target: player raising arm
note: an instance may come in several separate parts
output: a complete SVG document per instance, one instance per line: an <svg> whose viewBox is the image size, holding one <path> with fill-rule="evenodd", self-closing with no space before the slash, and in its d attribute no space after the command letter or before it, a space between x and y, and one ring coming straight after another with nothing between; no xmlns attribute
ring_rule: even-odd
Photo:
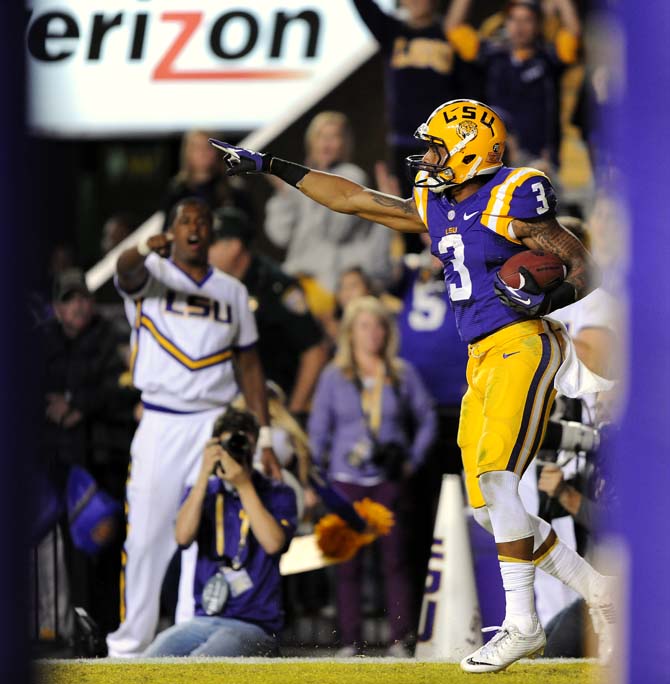
<svg viewBox="0 0 670 684"><path fill-rule="evenodd" d="M272 450L264 375L255 347L258 335L245 286L235 279L208 265L208 251L212 236L212 213L203 200L193 197L179 201L169 217L169 231L123 252L117 263L116 284L123 299L127 317L131 327L131 368L134 384L142 393L143 413L131 446L131 467L126 496L129 531L124 544L122 575L121 625L107 637L109 655L118 657L139 656L153 639L158 619L161 580L176 548L172 526L186 485L193 485L199 469L201 444L210 436L214 420L241 390L265 431L263 461L267 471L279 478L281 471ZM180 591L177 615L188 619L193 613L193 577L196 549L182 552Z"/></svg>
<svg viewBox="0 0 670 684"><path fill-rule="evenodd" d="M272 173L323 205L340 212L353 213L402 232L429 232L432 253L442 261L447 289L461 339L469 344L468 389L462 400L458 435L468 496L476 521L495 536L506 599L506 618L494 637L460 663L467 672L500 671L519 659L542 652L546 639L535 609L533 585L536 565L583 595L596 616L596 629L608 636L612 615L609 582L558 540L548 524L525 510L518 492L518 483L542 442L555 394L554 381L564 361L563 335L543 315L570 304L589 293L595 285L591 259L581 243L555 220L555 194L548 177L534 168L506 168L502 162L507 133L500 115L488 106L472 100L454 100L439 106L417 130L416 137L428 144L426 154L410 156L407 161L414 178L414 197L408 200L379 193L339 177L216 141L210 142L223 151L230 173ZM545 293L527 271L518 290L505 285L498 273L505 261L529 248L545 249L559 257L567 267L567 276L557 287Z"/></svg>

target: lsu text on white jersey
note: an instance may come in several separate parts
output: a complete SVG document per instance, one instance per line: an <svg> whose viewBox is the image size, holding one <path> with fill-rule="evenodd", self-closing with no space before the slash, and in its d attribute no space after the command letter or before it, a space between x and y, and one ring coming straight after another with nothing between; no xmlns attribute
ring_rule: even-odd
<svg viewBox="0 0 670 684"><path fill-rule="evenodd" d="M173 262L152 253L144 261L150 276L142 288L132 294L119 289L123 297L127 317L132 327L131 340L131 367L134 385L142 391L142 400L145 406L182 412L204 411L230 402L238 392L232 361L234 351L252 346L258 338L255 320L249 306L247 289L240 281L212 267L199 283Z"/></svg>

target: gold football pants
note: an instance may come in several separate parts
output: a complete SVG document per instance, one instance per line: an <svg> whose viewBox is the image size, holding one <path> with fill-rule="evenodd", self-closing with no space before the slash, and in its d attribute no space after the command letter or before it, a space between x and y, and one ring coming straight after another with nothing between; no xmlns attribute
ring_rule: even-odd
<svg viewBox="0 0 670 684"><path fill-rule="evenodd" d="M564 358L559 338L546 320L535 319L517 323L502 329L469 346L469 359L467 367L468 389L462 400L458 438L465 472L467 492L471 506L477 508L486 505L478 484L478 477L485 472L508 470L521 477L542 443L555 394L554 378Z"/></svg>

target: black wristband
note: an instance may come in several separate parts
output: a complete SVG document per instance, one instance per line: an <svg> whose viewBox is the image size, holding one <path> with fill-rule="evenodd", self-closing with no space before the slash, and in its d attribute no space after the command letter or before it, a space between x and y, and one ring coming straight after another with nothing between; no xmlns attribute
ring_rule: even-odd
<svg viewBox="0 0 670 684"><path fill-rule="evenodd" d="M311 169L301 165L275 157L269 157L268 167L269 173L278 177L295 187ZM264 159L263 169L265 172L265 161Z"/></svg>
<svg viewBox="0 0 670 684"><path fill-rule="evenodd" d="M575 287L571 283L564 281L556 288L547 293L548 306L545 313L549 313L555 310L560 309L577 301L577 292Z"/></svg>

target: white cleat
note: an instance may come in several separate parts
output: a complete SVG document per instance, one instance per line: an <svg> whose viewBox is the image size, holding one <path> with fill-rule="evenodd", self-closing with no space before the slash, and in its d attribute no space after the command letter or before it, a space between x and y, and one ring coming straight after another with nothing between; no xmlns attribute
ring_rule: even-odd
<svg viewBox="0 0 670 684"><path fill-rule="evenodd" d="M611 661L614 650L617 615L614 598L615 578L606 576L604 584L592 594L592 600L589 604L589 610L594 630L598 637L598 658L601 664L608 665Z"/></svg>
<svg viewBox="0 0 670 684"><path fill-rule="evenodd" d="M504 622L502 627L495 627L483 628L483 632L497 630L497 634L488 642L473 653L462 660L460 664L464 671L472 673L484 673L501 671L522 658L532 658L542 654L546 643L546 636L540 623L538 622L535 632L528 635L521 632L514 624Z"/></svg>

